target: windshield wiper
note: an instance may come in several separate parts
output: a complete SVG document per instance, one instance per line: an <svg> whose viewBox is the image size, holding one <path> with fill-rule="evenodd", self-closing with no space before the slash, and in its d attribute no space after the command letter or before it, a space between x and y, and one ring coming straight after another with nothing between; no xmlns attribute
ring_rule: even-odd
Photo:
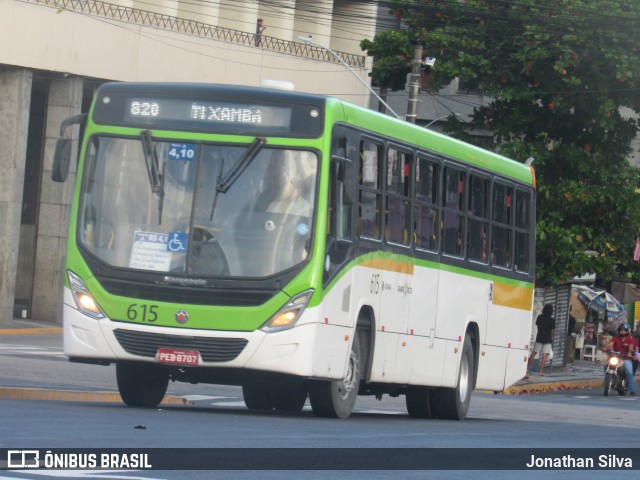
<svg viewBox="0 0 640 480"><path fill-rule="evenodd" d="M216 206L218 195L220 191L220 189L216 187L213 197L209 220L212 221L213 219L214 213ZM222 182L222 173L224 169L224 158L220 163L219 171L217 176L216 185L220 185Z"/></svg>
<svg viewBox="0 0 640 480"><path fill-rule="evenodd" d="M158 195L159 224L161 225L164 198L165 194L164 193L165 163L162 167L162 171L160 171L159 159L154 145L151 138L151 133L148 129L141 132L141 141L151 189L152 193Z"/></svg>
<svg viewBox="0 0 640 480"><path fill-rule="evenodd" d="M216 190L225 194L237 179L249 165L261 149L266 143L266 139L261 137L256 137L252 143L247 149L239 160L224 178L219 180L216 186Z"/></svg>

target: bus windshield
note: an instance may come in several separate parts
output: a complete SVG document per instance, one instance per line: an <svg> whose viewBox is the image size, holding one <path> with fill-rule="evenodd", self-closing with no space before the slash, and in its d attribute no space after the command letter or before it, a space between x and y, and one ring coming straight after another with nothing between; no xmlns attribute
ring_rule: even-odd
<svg viewBox="0 0 640 480"><path fill-rule="evenodd" d="M310 253L318 159L314 152L256 145L203 144L162 141L143 135L142 139L93 136L88 145L79 213L78 239L84 250L109 266L200 277L264 277L277 274L304 262ZM219 186L230 177L234 179L223 188Z"/></svg>

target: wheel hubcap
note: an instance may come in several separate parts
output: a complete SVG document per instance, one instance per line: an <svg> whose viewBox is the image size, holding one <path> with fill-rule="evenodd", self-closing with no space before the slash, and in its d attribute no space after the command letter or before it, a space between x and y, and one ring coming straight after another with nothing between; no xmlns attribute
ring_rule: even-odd
<svg viewBox="0 0 640 480"><path fill-rule="evenodd" d="M355 356L352 351L350 358L346 374L344 378L340 383L339 388L339 395L343 400L350 396L351 392L355 389L356 382L357 368Z"/></svg>
<svg viewBox="0 0 640 480"><path fill-rule="evenodd" d="M459 386L459 395L460 401L464 403L467 397L469 388L469 363L466 357L464 357L460 367Z"/></svg>

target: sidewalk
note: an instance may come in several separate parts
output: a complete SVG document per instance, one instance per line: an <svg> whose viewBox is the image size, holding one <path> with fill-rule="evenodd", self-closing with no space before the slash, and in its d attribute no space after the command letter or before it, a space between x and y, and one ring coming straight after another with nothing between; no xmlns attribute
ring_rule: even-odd
<svg viewBox="0 0 640 480"><path fill-rule="evenodd" d="M603 387L605 362L600 361L578 360L573 360L575 361L564 366L550 366L545 368L543 377L538 376L538 372L531 372L528 380L520 380L514 385L506 389L503 393L508 394L521 394L538 393L546 391L588 388L598 388Z"/></svg>
<svg viewBox="0 0 640 480"><path fill-rule="evenodd" d="M62 326L51 322L47 322L22 319L12 319L12 320L0 322L0 335L9 335L20 334L24 335L31 334L51 334L62 333Z"/></svg>

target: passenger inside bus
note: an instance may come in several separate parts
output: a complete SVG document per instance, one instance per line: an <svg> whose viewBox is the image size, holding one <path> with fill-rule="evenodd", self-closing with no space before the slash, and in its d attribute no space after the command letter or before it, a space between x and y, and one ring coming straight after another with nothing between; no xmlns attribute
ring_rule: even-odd
<svg viewBox="0 0 640 480"><path fill-rule="evenodd" d="M261 191L256 200L255 204L258 211L262 211L310 217L312 209L311 200L312 178L302 175L296 171L291 162L284 161L272 157L270 166L266 171L261 187Z"/></svg>

